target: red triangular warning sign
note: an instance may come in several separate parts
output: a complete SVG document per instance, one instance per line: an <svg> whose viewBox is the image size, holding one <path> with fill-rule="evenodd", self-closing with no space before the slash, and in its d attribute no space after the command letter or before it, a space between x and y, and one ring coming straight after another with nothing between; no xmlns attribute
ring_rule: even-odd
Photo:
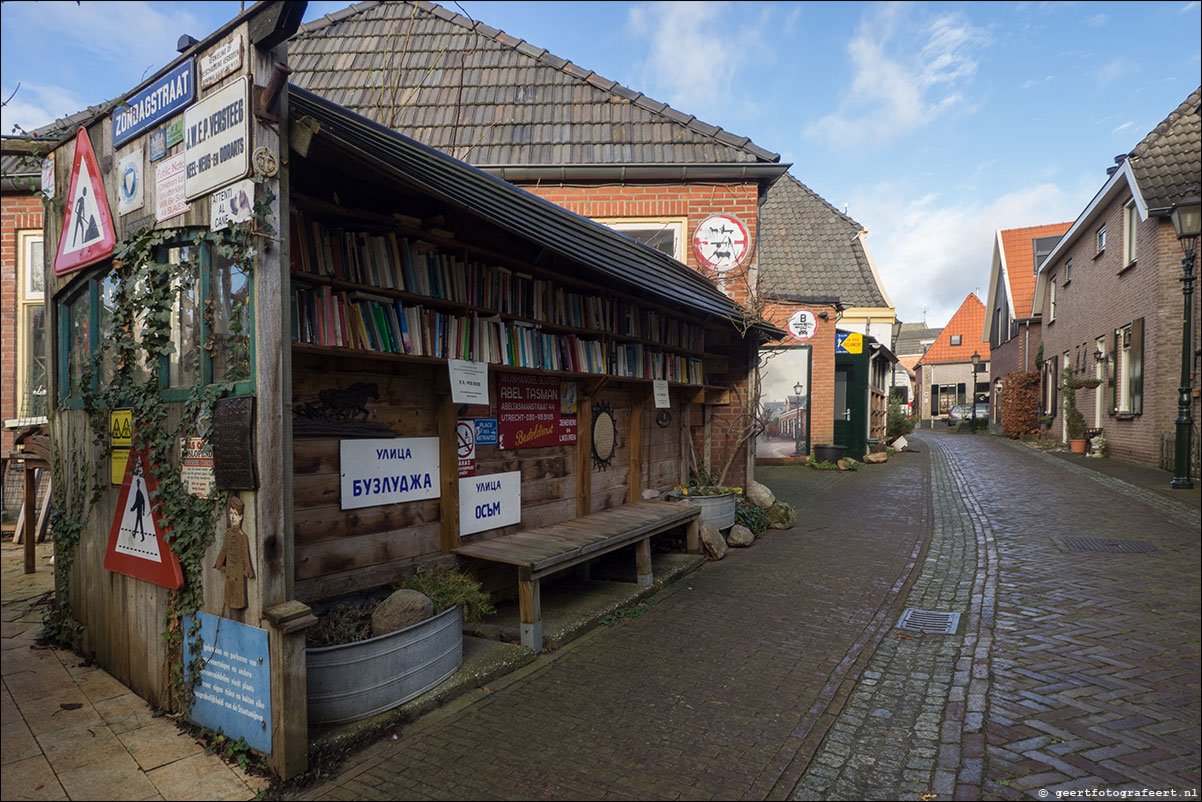
<svg viewBox="0 0 1202 802"><path fill-rule="evenodd" d="M69 189L64 214L64 219L54 266L56 275L62 275L106 259L114 252L115 235L101 173L85 127L78 131Z"/></svg>
<svg viewBox="0 0 1202 802"><path fill-rule="evenodd" d="M150 470L148 455L144 450L130 452L120 490L115 514L104 559L105 569L163 586L175 590L183 585L182 571L177 558L162 537L168 529L162 521L158 505L151 501L158 482Z"/></svg>

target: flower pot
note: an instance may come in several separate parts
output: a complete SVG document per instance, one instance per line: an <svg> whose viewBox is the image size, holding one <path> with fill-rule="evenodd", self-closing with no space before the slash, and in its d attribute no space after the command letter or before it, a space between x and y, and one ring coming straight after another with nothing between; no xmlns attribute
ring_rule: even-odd
<svg viewBox="0 0 1202 802"><path fill-rule="evenodd" d="M1069 441L1071 452L1077 454L1083 454L1085 453L1088 441L1084 439L1072 440Z"/></svg>
<svg viewBox="0 0 1202 802"><path fill-rule="evenodd" d="M414 698L437 685L455 672L462 663L462 609L457 605L426 620L400 630L363 641L326 647L306 649L308 692L308 717L311 724L340 724L359 720L388 710Z"/></svg>
<svg viewBox="0 0 1202 802"><path fill-rule="evenodd" d="M675 491L667 494L668 500L679 501L684 500L692 503L701 509L700 522L708 523L720 530L733 526L735 522L737 499L737 493L732 490L720 494L706 495L697 495L695 491L686 495Z"/></svg>
<svg viewBox="0 0 1202 802"><path fill-rule="evenodd" d="M835 463L844 458L846 447L844 446L829 444L823 444L813 446L814 457L817 461L824 462Z"/></svg>

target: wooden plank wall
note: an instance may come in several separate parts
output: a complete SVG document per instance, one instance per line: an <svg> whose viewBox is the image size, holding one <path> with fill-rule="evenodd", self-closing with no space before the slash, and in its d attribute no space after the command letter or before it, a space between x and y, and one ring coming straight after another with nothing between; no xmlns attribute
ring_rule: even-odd
<svg viewBox="0 0 1202 802"><path fill-rule="evenodd" d="M342 511L339 499L339 438L296 436L293 445L297 599L314 604L388 585L423 564L441 558L439 501L434 500ZM345 388L357 382L377 383L379 398L368 402L370 420L386 424L396 437L436 436L438 431L437 381L445 368L353 358L335 358L298 352L294 356L293 403L317 403L321 389ZM672 424L666 428L655 426L653 405L645 388L607 387L593 397L593 401L612 405L617 425L617 453L608 469L602 470L589 459L592 511L598 511L624 504L629 492L632 400L636 393L644 405L640 453L643 467L638 496L646 486L665 492L677 484L680 471L680 405L674 402ZM496 446L476 446L476 476L516 471L522 472L522 519L520 524L461 537L464 543L577 517L577 448L573 445L555 446L503 450ZM497 591L515 583L514 571L488 566L474 566L487 589ZM492 405L487 417L497 417L497 373L490 373ZM486 417L482 407L457 410L463 417ZM591 425L591 421L580 419L577 428Z"/></svg>

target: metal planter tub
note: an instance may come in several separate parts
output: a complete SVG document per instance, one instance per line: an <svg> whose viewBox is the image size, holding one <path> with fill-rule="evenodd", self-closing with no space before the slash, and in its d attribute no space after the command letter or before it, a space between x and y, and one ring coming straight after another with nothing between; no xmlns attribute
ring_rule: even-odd
<svg viewBox="0 0 1202 802"><path fill-rule="evenodd" d="M815 459L820 462L835 463L844 458L846 450L845 446L829 444L812 446Z"/></svg>
<svg viewBox="0 0 1202 802"><path fill-rule="evenodd" d="M673 491L667 494L667 499L675 501L687 501L697 506L701 509L700 521L712 525L721 531L734 525L736 518L736 508L738 495L735 491L714 495L696 495L692 493L686 495Z"/></svg>
<svg viewBox="0 0 1202 802"><path fill-rule="evenodd" d="M308 716L311 724L341 724L359 720L386 711L418 696L442 682L457 670L463 659L462 632L462 609L455 606L427 620L400 630L359 642L306 650L308 690Z"/></svg>

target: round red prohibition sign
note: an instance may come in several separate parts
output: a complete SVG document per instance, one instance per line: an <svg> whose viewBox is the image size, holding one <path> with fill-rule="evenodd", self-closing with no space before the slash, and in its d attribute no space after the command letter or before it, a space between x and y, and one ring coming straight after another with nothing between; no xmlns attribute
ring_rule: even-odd
<svg viewBox="0 0 1202 802"><path fill-rule="evenodd" d="M457 449L457 455L461 458L470 458L474 452L474 430L471 423L459 422L456 429Z"/></svg>
<svg viewBox="0 0 1202 802"><path fill-rule="evenodd" d="M693 240L694 251L701 265L720 272L724 272L740 265L751 252L751 237L745 224L737 217L731 214L717 214L705 219L696 229Z"/></svg>

